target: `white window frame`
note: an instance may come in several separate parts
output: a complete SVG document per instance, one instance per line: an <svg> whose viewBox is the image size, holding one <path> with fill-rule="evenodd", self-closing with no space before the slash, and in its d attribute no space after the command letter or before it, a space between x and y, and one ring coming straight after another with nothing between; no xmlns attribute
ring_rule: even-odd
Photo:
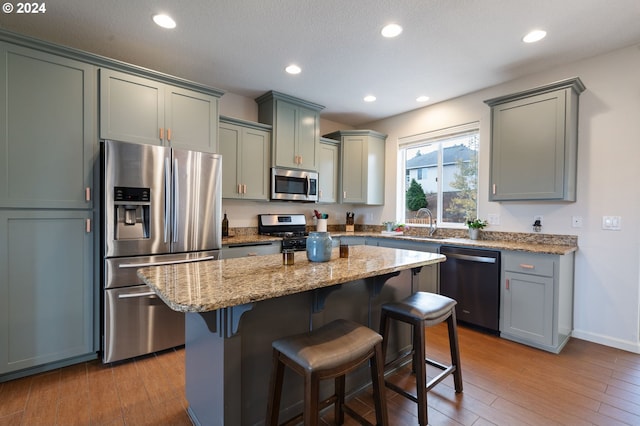
<svg viewBox="0 0 640 426"><path fill-rule="evenodd" d="M478 134L479 139L479 121L464 124L404 137L398 138L397 175L402 178L397 179L398 184L396 206L396 216L400 222L405 222L405 196L407 188L406 169L406 149L414 146L438 143L451 138L474 133ZM434 217L437 221L438 226L449 228L462 228L466 227L463 223L442 222L442 213L443 203L439 201L437 211L431 211ZM438 170L437 189L440 199L442 196L443 166L442 149L438 149ZM479 179L479 164L476 172ZM417 227L430 225L423 225L413 224ZM478 206L476 204L476 215Z"/></svg>

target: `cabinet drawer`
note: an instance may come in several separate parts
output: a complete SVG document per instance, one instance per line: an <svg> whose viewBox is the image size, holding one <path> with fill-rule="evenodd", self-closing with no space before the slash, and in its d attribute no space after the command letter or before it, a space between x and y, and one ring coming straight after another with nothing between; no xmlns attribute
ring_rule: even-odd
<svg viewBox="0 0 640 426"><path fill-rule="evenodd" d="M553 259L545 257L527 254L510 254L503 256L504 271L515 272L540 276L553 277L554 273L554 263Z"/></svg>

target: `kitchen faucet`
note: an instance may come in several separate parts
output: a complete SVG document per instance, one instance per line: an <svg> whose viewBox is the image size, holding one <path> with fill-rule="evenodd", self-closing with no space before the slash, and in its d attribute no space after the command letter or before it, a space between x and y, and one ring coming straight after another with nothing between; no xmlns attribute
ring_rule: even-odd
<svg viewBox="0 0 640 426"><path fill-rule="evenodd" d="M429 237L433 236L437 228L436 221L433 217L432 213L429 209L425 208L420 208L417 212L415 218L420 218L421 213L425 213L428 215L430 228L429 229Z"/></svg>

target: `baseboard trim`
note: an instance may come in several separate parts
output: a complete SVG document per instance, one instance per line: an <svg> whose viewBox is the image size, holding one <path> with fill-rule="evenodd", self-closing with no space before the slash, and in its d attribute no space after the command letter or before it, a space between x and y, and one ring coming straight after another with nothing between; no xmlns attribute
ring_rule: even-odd
<svg viewBox="0 0 640 426"><path fill-rule="evenodd" d="M588 341L599 344L635 353L640 355L640 341L633 342L612 338L608 336L598 334L574 329L572 332L572 337L575 338Z"/></svg>

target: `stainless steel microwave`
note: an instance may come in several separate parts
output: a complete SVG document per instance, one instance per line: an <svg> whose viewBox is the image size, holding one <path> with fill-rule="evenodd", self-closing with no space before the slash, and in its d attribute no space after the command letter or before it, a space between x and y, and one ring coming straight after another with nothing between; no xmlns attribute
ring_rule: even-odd
<svg viewBox="0 0 640 426"><path fill-rule="evenodd" d="M314 202L318 200L318 172L278 168L272 168L271 179L271 200L278 200L300 201L309 202Z"/></svg>

